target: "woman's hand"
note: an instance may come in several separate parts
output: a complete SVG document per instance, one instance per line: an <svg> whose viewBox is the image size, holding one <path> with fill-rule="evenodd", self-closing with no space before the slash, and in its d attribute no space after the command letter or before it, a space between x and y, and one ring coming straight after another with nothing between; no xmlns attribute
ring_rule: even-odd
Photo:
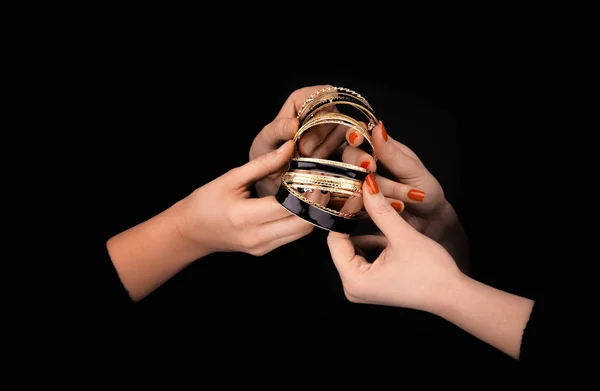
<svg viewBox="0 0 600 391"><path fill-rule="evenodd" d="M289 141L276 150L261 156L240 167L234 169L198 189L163 212L129 229L114 236L107 241L107 249L122 282L134 301L140 300L191 263L213 252L230 252L237 251L259 256L306 235L312 231L313 226L288 212L272 196L259 199L250 199L249 187L256 181L285 166L293 151L293 142Z"/></svg>
<svg viewBox="0 0 600 391"><path fill-rule="evenodd" d="M298 239L310 233L314 229L312 225L293 215L279 204L273 196L256 199L250 197L249 187L258 181L284 168L293 152L293 142L289 140L277 149L254 159L243 166L236 168L196 190L183 201L185 210L181 233L211 252L245 252L259 257L278 247Z"/></svg>
<svg viewBox="0 0 600 391"><path fill-rule="evenodd" d="M321 85L302 88L293 92L286 100L275 119L263 128L253 141L249 154L250 161L277 148L283 143L293 138L298 129L299 123L296 117L299 109L308 97L322 88L331 87L327 85ZM326 124L316 126L299 140L298 147L303 155L318 158L327 158L344 144L346 135L345 127L333 124ZM279 188L281 180L281 175L285 166L256 183L257 194L261 197L275 195ZM337 109L333 107L324 109L322 113Z"/></svg>
<svg viewBox="0 0 600 391"><path fill-rule="evenodd" d="M333 232L328 235L328 242L333 260L340 274L347 298L352 302L404 307L430 311L439 304L439 300L455 283L462 275L449 253L438 243L417 231L401 217L382 193L374 177L370 173L363 187L363 199L365 208L383 235L366 235L353 237ZM372 251L382 251L373 263L368 262L363 255ZM360 251L356 253L355 246Z"/></svg>
<svg viewBox="0 0 600 391"><path fill-rule="evenodd" d="M372 171L378 171L374 175L383 194L387 197L388 201L402 216L410 225L423 234L441 244L449 251L463 272L468 272L468 247L467 238L462 226L452 206L445 197L443 189L435 177L429 172L416 154L408 147L390 137L381 121L373 130L372 137L378 159L377 164L369 154L355 147L362 143L362 138L358 139L345 149L343 156L345 162L364 167Z"/></svg>
<svg viewBox="0 0 600 391"><path fill-rule="evenodd" d="M369 235L350 237L344 234L331 232L328 237L328 243L332 258L341 278L346 296L351 302L411 308L436 314L514 358L519 359L522 335L532 310L533 300L504 292L471 279L460 271L451 256L439 243L420 233L401 217L382 193L374 177L371 173L363 186L363 197L365 208L383 235ZM367 252L382 250L372 264L364 256Z"/></svg>

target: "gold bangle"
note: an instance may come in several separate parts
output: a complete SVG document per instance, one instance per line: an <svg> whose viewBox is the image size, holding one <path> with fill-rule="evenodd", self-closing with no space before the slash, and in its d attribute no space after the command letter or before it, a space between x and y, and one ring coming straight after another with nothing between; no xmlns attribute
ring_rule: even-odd
<svg viewBox="0 0 600 391"><path fill-rule="evenodd" d="M282 179L285 182L289 184L296 184L301 187L303 186L319 186L324 188L320 190L332 191L330 192L341 191L348 192L352 194L358 195L362 194L362 184L360 181L332 176L292 172L285 172Z"/></svg>
<svg viewBox="0 0 600 391"><path fill-rule="evenodd" d="M315 202L307 198L301 194L295 189L288 184L282 181L281 186L285 188L292 194L297 198L310 205L313 207L332 215L345 218L354 219L358 218L360 216L360 212L350 214L342 212L326 207Z"/></svg>
<svg viewBox="0 0 600 391"><path fill-rule="evenodd" d="M351 96L344 94L333 94L329 93L319 97L307 105L300 118L298 118L301 124L318 114L319 112L327 107L340 105L340 104L352 106L362 113L366 117L368 124L367 126L370 131L378 122L377 118L371 109L367 108L361 101Z"/></svg>
<svg viewBox="0 0 600 391"><path fill-rule="evenodd" d="M366 173L370 172L368 170L362 167L342 162L335 161L331 160L317 158L300 157L291 159L297 161L302 161L334 166L343 168L350 169Z"/></svg>
<svg viewBox="0 0 600 391"><path fill-rule="evenodd" d="M310 119L301 126L293 137L294 142L297 142L303 133L314 126L325 124L338 124L347 126L355 130L361 134L371 147L374 160L377 161L374 145L368 130L359 122L353 118L347 115L339 113L327 113Z"/></svg>
<svg viewBox="0 0 600 391"><path fill-rule="evenodd" d="M362 96L356 92L347 88L341 87L335 87L326 87L317 91L311 95L304 101L297 114L297 118L301 120L310 105L314 102L316 98L320 97L326 94L342 94L351 96L359 101L364 104L365 108L369 110L374 116L374 111L368 101Z"/></svg>

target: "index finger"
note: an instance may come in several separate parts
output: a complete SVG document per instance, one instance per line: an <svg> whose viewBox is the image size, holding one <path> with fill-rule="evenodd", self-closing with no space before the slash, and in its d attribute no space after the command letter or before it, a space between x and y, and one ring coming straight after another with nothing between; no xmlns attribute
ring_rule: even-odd
<svg viewBox="0 0 600 391"><path fill-rule="evenodd" d="M276 117L276 119L285 118L295 118L297 114L305 100L318 91L324 88L333 87L330 85L318 85L316 86L304 87L293 92L287 99L280 110L279 114Z"/></svg>

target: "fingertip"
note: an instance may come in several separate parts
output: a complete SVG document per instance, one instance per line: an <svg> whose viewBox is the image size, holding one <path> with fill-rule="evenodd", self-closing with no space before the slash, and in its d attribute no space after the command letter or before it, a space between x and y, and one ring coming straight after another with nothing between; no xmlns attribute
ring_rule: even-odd
<svg viewBox="0 0 600 391"><path fill-rule="evenodd" d="M274 152L278 155L286 154L287 151L291 149L294 143L293 140L289 140L285 142Z"/></svg>
<svg viewBox="0 0 600 391"><path fill-rule="evenodd" d="M351 128L346 131L346 139L349 145L355 147L359 146L363 143L364 139L364 136L354 129Z"/></svg>
<svg viewBox="0 0 600 391"><path fill-rule="evenodd" d="M341 232L330 231L328 235L328 240L333 239L333 240L338 239L347 239L351 236L349 234L339 233Z"/></svg>
<svg viewBox="0 0 600 391"><path fill-rule="evenodd" d="M390 204L398 213L402 213L404 210L405 206L404 202L397 200L393 201L391 201Z"/></svg>

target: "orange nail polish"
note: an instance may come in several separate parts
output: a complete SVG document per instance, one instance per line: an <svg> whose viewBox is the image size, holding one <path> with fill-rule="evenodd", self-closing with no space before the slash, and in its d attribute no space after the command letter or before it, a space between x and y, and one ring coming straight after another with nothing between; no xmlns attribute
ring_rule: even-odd
<svg viewBox="0 0 600 391"><path fill-rule="evenodd" d="M391 205L396 211L401 212L403 211L404 205L402 203L398 202L391 202Z"/></svg>
<svg viewBox="0 0 600 391"><path fill-rule="evenodd" d="M382 121L380 121L381 125L381 130L384 141L387 142L388 140L388 135L384 125Z"/></svg>
<svg viewBox="0 0 600 391"><path fill-rule="evenodd" d="M360 168L361 167L365 169L369 169L368 168L370 164L370 162L368 161L364 161L360 164Z"/></svg>
<svg viewBox="0 0 600 391"><path fill-rule="evenodd" d="M366 179L366 183L368 187L370 192L374 195L379 193L379 188L377 183L373 175L371 174L369 174Z"/></svg>
<svg viewBox="0 0 600 391"><path fill-rule="evenodd" d="M359 135L355 132L351 132L348 138L349 138L350 143L353 144L354 144L355 141L358 136Z"/></svg>
<svg viewBox="0 0 600 391"><path fill-rule="evenodd" d="M422 191L414 189L413 189L408 192L408 197L413 200L418 201L423 201L425 197L425 193Z"/></svg>

